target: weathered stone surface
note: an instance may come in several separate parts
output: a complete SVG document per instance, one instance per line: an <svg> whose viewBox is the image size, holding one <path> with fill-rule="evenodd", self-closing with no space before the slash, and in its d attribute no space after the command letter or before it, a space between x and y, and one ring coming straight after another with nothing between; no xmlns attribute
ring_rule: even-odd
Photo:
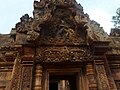
<svg viewBox="0 0 120 90"><path fill-rule="evenodd" d="M5 47L12 47L14 44L14 39L10 36L12 35L0 35L0 48Z"/></svg>
<svg viewBox="0 0 120 90"><path fill-rule="evenodd" d="M116 37L120 37L120 29L116 28L112 28L111 31L110 36Z"/></svg>
<svg viewBox="0 0 120 90"><path fill-rule="evenodd" d="M103 27L100 27L100 23L99 25L96 21L91 21L87 24L88 28L88 35L92 40L97 41L105 41L109 40L108 37L109 37L107 33L104 31Z"/></svg>
<svg viewBox="0 0 120 90"><path fill-rule="evenodd" d="M74 0L42 0L38 1L34 1L34 5L33 18L26 14L21 17L19 22L15 25L15 28L12 28L11 33L7 35L0 34L0 90L4 90L4 89L8 90L53 90L54 87L51 89L51 85L57 83L57 89L60 90L61 85L66 87L63 88L68 88L71 90L119 90L120 88L119 84L120 80L119 74L120 72L119 67L120 69L120 39L120 35L119 29L112 29L110 36L106 33L100 25L96 21L90 20L89 15L84 13L83 7Z"/></svg>
<svg viewBox="0 0 120 90"><path fill-rule="evenodd" d="M85 48L73 47L69 47L63 46L65 47L43 47L37 48L36 59L40 62L57 62L55 63L60 62L80 62L89 61L93 61L93 57L91 52L90 54L90 48L89 50Z"/></svg>

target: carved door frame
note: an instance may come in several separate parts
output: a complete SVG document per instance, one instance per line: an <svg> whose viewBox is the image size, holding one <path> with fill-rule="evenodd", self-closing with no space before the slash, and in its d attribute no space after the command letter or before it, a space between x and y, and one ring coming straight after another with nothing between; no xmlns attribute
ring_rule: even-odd
<svg viewBox="0 0 120 90"><path fill-rule="evenodd" d="M65 69L57 68L57 70L54 66L54 68L45 68L43 71L43 81L42 79L43 83L42 81L43 88L42 86L43 89L41 90L49 90L49 78L51 74L51 73L55 73L58 74L59 73L65 75L63 74L68 74L68 75L77 73L76 78L76 89L79 90L89 90L86 84L89 84L85 82L87 82L86 76L83 74L83 72L82 68L78 67L72 68L74 67L68 68L63 68Z"/></svg>

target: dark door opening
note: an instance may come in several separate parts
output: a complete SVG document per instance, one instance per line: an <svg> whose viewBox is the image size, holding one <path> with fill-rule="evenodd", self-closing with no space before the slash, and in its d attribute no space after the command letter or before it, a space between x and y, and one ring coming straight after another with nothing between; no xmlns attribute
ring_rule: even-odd
<svg viewBox="0 0 120 90"><path fill-rule="evenodd" d="M49 85L49 90L58 90L58 82L50 82Z"/></svg>
<svg viewBox="0 0 120 90"><path fill-rule="evenodd" d="M77 90L76 83L76 76L74 75L50 75L49 80L50 80L49 83L49 90Z"/></svg>

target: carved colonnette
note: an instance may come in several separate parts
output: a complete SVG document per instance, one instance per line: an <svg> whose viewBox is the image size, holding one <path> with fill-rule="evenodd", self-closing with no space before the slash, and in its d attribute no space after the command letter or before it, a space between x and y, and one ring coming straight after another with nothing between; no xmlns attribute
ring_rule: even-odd
<svg viewBox="0 0 120 90"><path fill-rule="evenodd" d="M35 67L34 71L35 69L34 73L33 82L33 90L43 90L42 87L43 87L42 84L43 71L43 67L39 64L36 64Z"/></svg>

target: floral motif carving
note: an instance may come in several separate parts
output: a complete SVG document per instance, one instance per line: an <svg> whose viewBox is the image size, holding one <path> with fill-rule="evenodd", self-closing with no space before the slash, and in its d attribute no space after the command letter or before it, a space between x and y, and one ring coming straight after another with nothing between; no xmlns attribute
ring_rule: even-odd
<svg viewBox="0 0 120 90"><path fill-rule="evenodd" d="M21 73L22 69L20 68L22 68L21 63L21 57L18 55L20 54L18 54L15 60L15 64L13 68L14 68L13 71L12 80L10 84L10 90L19 90L21 88L19 87L20 83Z"/></svg>
<svg viewBox="0 0 120 90"><path fill-rule="evenodd" d="M21 81L22 79L21 84L22 90L31 90L31 86L32 76L32 67L30 66L23 66L22 73L22 77Z"/></svg>
<svg viewBox="0 0 120 90"><path fill-rule="evenodd" d="M99 85L99 87L98 88L102 90L110 90L110 88L106 74L105 69L103 65L97 65L96 68L98 76L99 81L98 79Z"/></svg>
<svg viewBox="0 0 120 90"><path fill-rule="evenodd" d="M37 50L37 57L35 57L39 60L41 61L39 62L79 62L88 61L92 61L93 60L92 55L89 51L90 50L84 49L86 48L73 47L69 47L63 46L65 47L41 47L38 49Z"/></svg>

